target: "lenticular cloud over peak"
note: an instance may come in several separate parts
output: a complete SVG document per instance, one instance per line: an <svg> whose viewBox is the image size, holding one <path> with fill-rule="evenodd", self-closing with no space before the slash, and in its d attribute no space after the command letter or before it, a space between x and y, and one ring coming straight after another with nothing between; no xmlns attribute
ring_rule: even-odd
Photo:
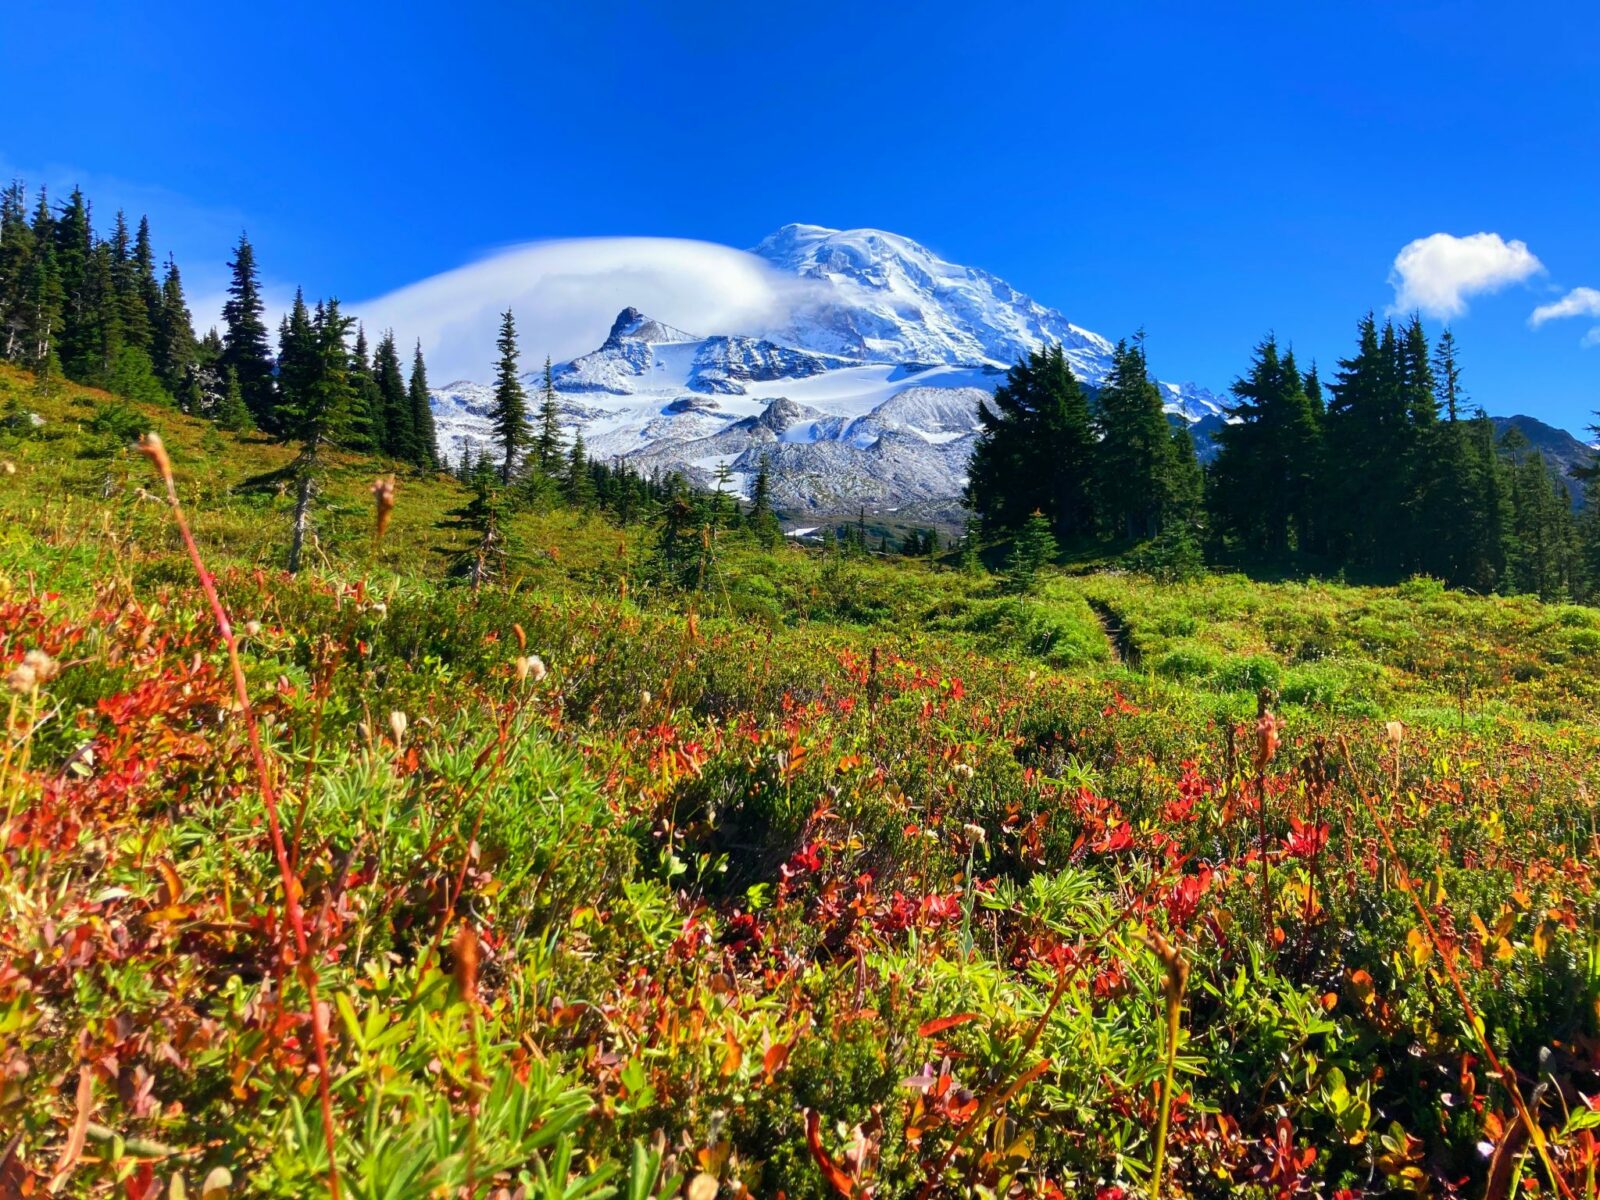
<svg viewBox="0 0 1600 1200"><path fill-rule="evenodd" d="M592 349L624 307L634 307L662 321L695 333L752 331L775 326L812 291L805 282L779 272L753 253L697 240L654 237L608 237L522 243L351 307L369 329L392 327L407 338L420 337L434 380L491 377L500 312L510 307L516 316L525 369L534 370L547 354L558 362Z"/></svg>

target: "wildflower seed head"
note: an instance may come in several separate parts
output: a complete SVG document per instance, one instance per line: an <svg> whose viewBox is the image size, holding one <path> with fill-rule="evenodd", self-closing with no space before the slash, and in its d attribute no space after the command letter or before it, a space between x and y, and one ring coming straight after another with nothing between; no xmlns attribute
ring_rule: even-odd
<svg viewBox="0 0 1600 1200"><path fill-rule="evenodd" d="M9 674L7 678L7 686L14 693L21 695L27 695L33 693L38 687L38 677L33 668L25 664L19 664Z"/></svg>
<svg viewBox="0 0 1600 1200"><path fill-rule="evenodd" d="M375 539L381 541L385 535L395 503L396 482L393 475L376 479L371 489L375 500L376 516Z"/></svg>
<svg viewBox="0 0 1600 1200"><path fill-rule="evenodd" d="M172 475L170 460L159 435L153 432L141 435L138 445L140 452L150 459L163 479L170 483Z"/></svg>
<svg viewBox="0 0 1600 1200"><path fill-rule="evenodd" d="M1404 742L1405 730L1403 723L1397 720L1392 720L1386 723L1386 737L1391 746L1398 750Z"/></svg>
<svg viewBox="0 0 1600 1200"><path fill-rule="evenodd" d="M1278 748L1281 723L1270 711L1264 711L1256 723L1255 769L1260 773L1275 756Z"/></svg>
<svg viewBox="0 0 1600 1200"><path fill-rule="evenodd" d="M546 665L537 654L522 657L519 661L527 663L525 675L536 683L540 682L546 677L547 671Z"/></svg>
<svg viewBox="0 0 1600 1200"><path fill-rule="evenodd" d="M58 661L42 650L36 649L28 652L23 659L23 665L31 669L34 673L38 682L42 684L51 680L59 673L60 667Z"/></svg>
<svg viewBox="0 0 1600 1200"><path fill-rule="evenodd" d="M405 713L399 710L393 710L389 716L390 728L397 744L401 743L404 739L408 724L408 719Z"/></svg>
<svg viewBox="0 0 1600 1200"><path fill-rule="evenodd" d="M11 460L7 460L0 464L0 473L9 476L15 475L17 470L16 466Z"/></svg>
<svg viewBox="0 0 1600 1200"><path fill-rule="evenodd" d="M244 630L247 636L253 637L257 637L261 634L262 626L258 620L250 620L245 623Z"/></svg>

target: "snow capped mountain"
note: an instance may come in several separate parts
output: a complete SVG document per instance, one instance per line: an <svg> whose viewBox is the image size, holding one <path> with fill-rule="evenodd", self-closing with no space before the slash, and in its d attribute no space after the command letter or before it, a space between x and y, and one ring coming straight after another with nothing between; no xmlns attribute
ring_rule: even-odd
<svg viewBox="0 0 1600 1200"><path fill-rule="evenodd" d="M1048 344L1061 343L1078 374L1091 381L1105 375L1113 345L1103 337L1078 327L982 270L948 263L911 239L875 230L836 231L813 225L789 224L762 241L751 251L781 270L823 284L778 335L786 342L868 361L1009 365L1029 351Z"/></svg>
<svg viewBox="0 0 1600 1200"><path fill-rule="evenodd" d="M751 252L796 281L798 300L777 328L698 334L671 327L631 307L622 310L598 349L553 368L552 376L566 423L583 434L591 456L626 457L642 470L680 470L704 485L725 465L744 492L764 456L771 463L776 502L793 515L916 505L934 517L954 519L978 422L978 405L999 384L1007 367L1029 351L1060 343L1079 378L1098 385L1109 369L1113 345L981 270L949 263L910 239L876 230L837 231L809 225L786 225ZM489 442L490 387L460 380L432 392L441 448L450 462ZM1193 384L1162 383L1168 412L1187 421L1214 423L1222 410L1216 396ZM532 371L525 379L531 392L543 384Z"/></svg>

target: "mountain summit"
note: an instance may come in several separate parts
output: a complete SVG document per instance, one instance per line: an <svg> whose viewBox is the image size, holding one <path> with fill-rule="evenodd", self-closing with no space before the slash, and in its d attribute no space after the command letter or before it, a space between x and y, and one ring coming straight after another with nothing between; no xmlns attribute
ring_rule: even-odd
<svg viewBox="0 0 1600 1200"><path fill-rule="evenodd" d="M764 457L772 464L775 499L794 515L916 505L930 519L956 520L981 400L999 384L1007 367L1031 351L1060 343L1079 378L1098 385L1109 370L1113 344L981 269L951 263L910 238L874 229L839 230L790 223L762 240L750 252L796 282L795 301L776 327L692 334L629 307L622 309L597 349L554 368L553 377L569 427L581 429L591 455L630 458L642 469L679 470L705 486L724 465L745 490ZM488 388L464 381L433 391L436 420L445 457L457 462L470 446L488 444ZM1216 422L1222 410L1217 397L1193 384L1161 384L1173 419Z"/></svg>

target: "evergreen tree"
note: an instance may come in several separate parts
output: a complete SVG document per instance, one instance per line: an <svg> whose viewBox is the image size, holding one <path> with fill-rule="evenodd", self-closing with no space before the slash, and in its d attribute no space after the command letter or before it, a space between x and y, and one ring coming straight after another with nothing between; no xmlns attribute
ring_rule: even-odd
<svg viewBox="0 0 1600 1200"><path fill-rule="evenodd" d="M509 483L516 469L518 452L528 444L526 396L519 377L517 336L512 312L508 309L503 315L497 346L499 353L490 418L502 455L501 478L503 483Z"/></svg>
<svg viewBox="0 0 1600 1200"><path fill-rule="evenodd" d="M1303 388L1311 408L1313 416L1320 430L1326 410L1326 400L1315 361L1303 377Z"/></svg>
<svg viewBox="0 0 1600 1200"><path fill-rule="evenodd" d="M141 216L134 243L133 258L133 267L138 294L143 303L145 320L150 337L154 338L162 317L164 306L162 286L157 280L155 259L148 217ZM155 353L153 343L146 345L154 361Z"/></svg>
<svg viewBox="0 0 1600 1200"><path fill-rule="evenodd" d="M1456 340L1451 329L1445 327L1435 347L1432 367L1439 395L1444 404L1447 420L1454 423L1458 420L1460 410L1466 399L1466 394L1462 385Z"/></svg>
<svg viewBox="0 0 1600 1200"><path fill-rule="evenodd" d="M1497 450L1492 420L1480 410L1469 424L1472 471L1473 520L1465 581L1482 591L1503 590L1508 582L1507 560L1508 540L1512 520L1508 473Z"/></svg>
<svg viewBox="0 0 1600 1200"><path fill-rule="evenodd" d="M1496 574L1482 550L1484 538L1504 536L1485 532L1486 507L1493 502L1492 480L1484 476L1485 467L1474 450L1474 425L1458 418L1465 397L1454 334L1446 328L1435 347L1429 373L1435 389L1436 405L1442 401L1446 420L1431 420L1419 432L1414 469L1421 490L1417 524L1417 565L1423 570L1456 586L1472 586L1487 590L1496 586ZM1489 454L1487 470L1499 473L1498 456Z"/></svg>
<svg viewBox="0 0 1600 1200"><path fill-rule="evenodd" d="M220 429L238 433L246 432L254 428L250 412L244 401L236 371L228 367L224 392L214 414L215 422Z"/></svg>
<svg viewBox="0 0 1600 1200"><path fill-rule="evenodd" d="M1042 568L1054 560L1058 552L1050 521L1042 511L1035 511L1028 518L1015 537L1006 568L1007 585L1014 591L1023 592L1032 588Z"/></svg>
<svg viewBox="0 0 1600 1200"><path fill-rule="evenodd" d="M371 355L363 326L358 324L351 368L353 385L357 394L356 410L358 414L357 445L370 453L381 454L387 450L388 438L383 399L373 372Z"/></svg>
<svg viewBox="0 0 1600 1200"><path fill-rule="evenodd" d="M245 402L256 425L267 432L282 434L282 427L275 413L276 400L273 373L273 364L253 248L246 234L241 234L233 259L228 264L231 274L227 300L223 305L224 335L220 367L225 372L230 369L236 373Z"/></svg>
<svg viewBox="0 0 1600 1200"><path fill-rule="evenodd" d="M123 341L127 345L149 354L152 348L152 318L151 303L154 281L152 264L151 289L147 289L141 274L142 268L123 211L118 210L111 243L112 257L113 285ZM148 239L148 223L141 221L141 234ZM150 252L147 241L143 252Z"/></svg>
<svg viewBox="0 0 1600 1200"><path fill-rule="evenodd" d="M554 386L551 359L547 356L544 367L537 431L534 444L536 459L541 470L552 475L558 471L563 453L558 397Z"/></svg>
<svg viewBox="0 0 1600 1200"><path fill-rule="evenodd" d="M30 342L30 311L28 288L30 265L37 254L33 233L28 223L26 191L22 182L18 181L8 186L0 196L0 357L13 361L27 362Z"/></svg>
<svg viewBox="0 0 1600 1200"><path fill-rule="evenodd" d="M151 336L151 357L155 374L167 391L181 400L186 399L191 383L191 375L196 365L197 349L191 316L184 294L180 274L175 262L169 257L163 282L160 286ZM148 227L141 222L141 241Z"/></svg>
<svg viewBox="0 0 1600 1200"><path fill-rule="evenodd" d="M121 361L125 347L120 307L116 293L114 261L110 243L100 243L91 250L80 310L76 342L83 356L77 361L75 380L115 388L114 375L124 384L149 375L148 362L123 365ZM154 399L141 395L140 399Z"/></svg>
<svg viewBox="0 0 1600 1200"><path fill-rule="evenodd" d="M278 337L277 380L275 403L276 431L285 441L294 440L293 415L310 404L309 394L316 381L321 368L316 327L301 289L297 289L290 311L280 322ZM244 390L244 381L237 368L225 355L223 368L238 377L249 407L248 392Z"/></svg>
<svg viewBox="0 0 1600 1200"><path fill-rule="evenodd" d="M61 298L60 332L55 339L55 348L66 377L82 382L93 382L100 378L104 363L99 315L96 311L97 291L93 277L94 246L88 205L80 189L75 188L54 224L55 263Z"/></svg>
<svg viewBox="0 0 1600 1200"><path fill-rule="evenodd" d="M461 467L463 479L472 489L473 495L468 505L454 514L475 535L470 546L456 561L455 570L476 591L499 574L506 556L503 534L505 496L493 462L487 452L473 457L473 448L470 444L464 449Z"/></svg>
<svg viewBox="0 0 1600 1200"><path fill-rule="evenodd" d="M288 568L291 573L299 569L308 527L309 508L324 448L347 443L356 419L357 393L351 377L351 354L346 339L353 320L341 313L336 298L318 304L312 323L312 356L305 376L278 406L277 415L284 438L300 444L300 453L296 461L297 494Z"/></svg>
<svg viewBox="0 0 1600 1200"><path fill-rule="evenodd" d="M417 463L422 450L417 435L411 399L400 364L395 336L392 330L385 330L374 351L372 370L382 405L386 453L404 462Z"/></svg>
<svg viewBox="0 0 1600 1200"><path fill-rule="evenodd" d="M418 451L416 461L418 466L425 470L436 470L440 464L436 429L431 407L431 399L420 340L415 344L408 390L414 435Z"/></svg>
<svg viewBox="0 0 1600 1200"><path fill-rule="evenodd" d="M1069 367L1060 345L1033 354L1013 366L991 401L980 405L981 430L971 460L967 493L970 505L979 513L986 533L1012 532L1027 524L1035 510L1044 514L1055 537L1065 539L1091 534L1094 517L1093 491L1095 445L1087 396Z"/></svg>
<svg viewBox="0 0 1600 1200"><path fill-rule="evenodd" d="M738 512L737 501L731 500L733 472L730 462L725 459L718 462L715 471L712 501L711 522L714 528L730 527L737 524Z"/></svg>
<svg viewBox="0 0 1600 1200"><path fill-rule="evenodd" d="M58 343L65 320L65 297L59 265L54 224L46 191L41 188L30 228L33 244L22 278L21 289L24 314L21 337L23 344L22 361L31 366L42 380L61 371Z"/></svg>
<svg viewBox="0 0 1600 1200"><path fill-rule="evenodd" d="M1172 515L1178 471L1170 425L1163 408L1159 391L1149 377L1142 333L1131 344L1121 340L1114 349L1111 368L1096 397L1095 426L1100 436L1095 461L1097 485L1096 498L1105 528L1115 538L1138 540L1156 536L1165 517Z"/></svg>
<svg viewBox="0 0 1600 1200"><path fill-rule="evenodd" d="M1218 533L1234 539L1251 553L1282 561L1295 549L1308 550L1314 540L1319 434L1314 408L1291 353L1281 356L1275 337L1269 334L1256 348L1249 374L1236 379L1231 387L1237 402L1229 409L1229 420L1218 432L1219 451L1211 472L1211 510Z"/></svg>
<svg viewBox="0 0 1600 1200"><path fill-rule="evenodd" d="M1501 439L1501 449L1511 458L1511 525L1508 543L1508 565L1511 587L1520 592L1533 594L1546 601L1564 600L1571 595L1576 543L1570 503L1564 486L1516 427L1510 427Z"/></svg>
<svg viewBox="0 0 1600 1200"><path fill-rule="evenodd" d="M666 496L656 537L655 554L656 567L663 580L672 586L686 590L697 590L703 586L710 572L712 543L710 533L690 497L686 495L678 480L674 478Z"/></svg>
<svg viewBox="0 0 1600 1200"><path fill-rule="evenodd" d="M1404 566L1412 547L1410 502L1414 489L1413 396L1409 395L1399 338L1389 322L1380 333L1370 312L1359 325L1357 352L1342 362L1324 425L1330 468L1325 497L1333 551L1345 562L1396 572Z"/></svg>
<svg viewBox="0 0 1600 1200"><path fill-rule="evenodd" d="M761 544L770 550L776 544L782 532L772 504L770 461L764 454L760 461L751 494L751 507L747 516L747 524Z"/></svg>
<svg viewBox="0 0 1600 1200"><path fill-rule="evenodd" d="M575 437L568 458L563 484L567 500L576 507L589 508L595 501L594 487L582 436L579 432Z"/></svg>

